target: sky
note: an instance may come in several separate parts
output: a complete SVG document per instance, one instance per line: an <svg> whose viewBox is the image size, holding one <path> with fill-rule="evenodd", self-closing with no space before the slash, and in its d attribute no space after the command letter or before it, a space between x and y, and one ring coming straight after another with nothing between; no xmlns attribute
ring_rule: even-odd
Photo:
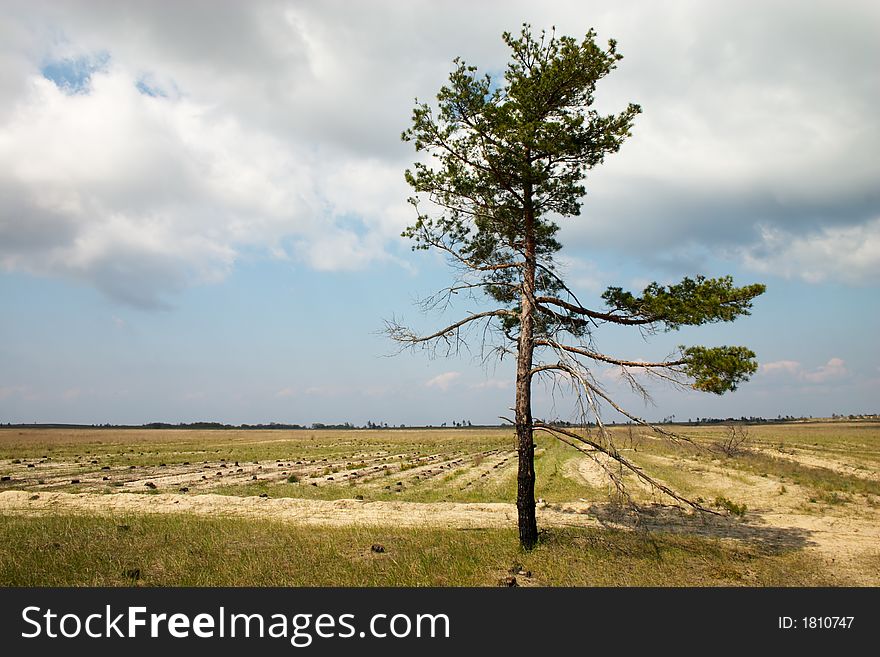
<svg viewBox="0 0 880 657"><path fill-rule="evenodd" d="M562 220L560 263L581 300L600 307L602 290L612 284L637 291L651 280L669 284L686 275L733 275L737 284L766 283L749 318L649 337L607 325L593 337L604 352L632 360L664 357L681 344L743 344L756 351L760 370L734 393L719 396L652 385L649 404L631 392L613 369L594 373L623 405L647 419L880 413L880 156L880 2L556 1L178 2L6 0L0 11L0 422L142 423L156 421L435 424L446 422L498 423L513 404L513 363L485 359L478 345L457 355L399 352L380 331L391 317L425 330L489 306L477 299L462 299L444 313L423 314L415 303L452 281L440 255L413 251L399 232L414 219L403 174L417 156L401 138L416 99L432 101L458 56L496 77L504 70L509 54L500 37L524 23L580 38L592 27L602 42L614 37L625 59L598 87L595 106L602 112L621 111L630 101L642 105L630 139L587 178L581 216ZM570 393L538 384L534 411L538 417L574 419Z"/></svg>

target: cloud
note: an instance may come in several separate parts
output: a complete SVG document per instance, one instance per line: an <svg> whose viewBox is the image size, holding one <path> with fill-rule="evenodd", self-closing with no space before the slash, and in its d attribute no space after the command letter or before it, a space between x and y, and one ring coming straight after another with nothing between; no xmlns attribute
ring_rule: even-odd
<svg viewBox="0 0 880 657"><path fill-rule="evenodd" d="M728 6L683 2L641 5L638 12L606 15L606 25L619 40L624 60L596 93L611 110L627 99L641 103L644 112L636 119L632 137L590 177L582 217L563 221L563 243L580 248L612 250L640 260L648 266L684 269L702 266L707 257L738 259L741 253L761 249L768 229L791 238L828 235L854 236L867 231L880 214L880 161L872 154L880 150L880 124L873 109L880 100L878 73L864 67L880 56L880 44L867 27L880 19L880 4L865 2L819 3L793 17L788 4L776 2ZM848 270L849 254L837 249L840 265L819 266L813 271L826 280L864 283L876 269L873 263ZM805 263L800 261L790 268L794 276Z"/></svg>
<svg viewBox="0 0 880 657"><path fill-rule="evenodd" d="M305 395L316 397L335 397L347 394L351 392L351 389L346 387L333 384L329 385L322 385L310 386L303 391Z"/></svg>
<svg viewBox="0 0 880 657"><path fill-rule="evenodd" d="M429 388L436 388L444 392L448 391L454 381L461 376L461 372L451 371L437 375L425 382L425 386Z"/></svg>
<svg viewBox="0 0 880 657"><path fill-rule="evenodd" d="M66 401L74 401L80 398L84 394L82 389L78 388L71 388L63 391L62 398Z"/></svg>
<svg viewBox="0 0 880 657"><path fill-rule="evenodd" d="M850 373L843 359L833 357L824 364L813 370L805 370L801 362L789 360L783 360L760 364L760 373L772 376L784 375L806 383L817 384L840 380L848 377Z"/></svg>
<svg viewBox="0 0 880 657"><path fill-rule="evenodd" d="M861 225L840 227L826 227L814 233L800 236L784 231L767 227L762 228L762 244L745 248L742 253L745 264L754 270L781 275L790 278L799 278L810 283L834 280L854 284L876 284L880 279L880 217Z"/></svg>
<svg viewBox="0 0 880 657"><path fill-rule="evenodd" d="M649 382L648 376L652 373L647 368L635 366L606 366L601 369L599 373L599 378L610 383L621 384L626 384L626 388L631 388L631 376L641 381L642 385L648 386ZM641 358L634 358L632 362L652 362Z"/></svg>
<svg viewBox="0 0 880 657"><path fill-rule="evenodd" d="M767 363L762 363L759 368L762 373L769 374L781 373L792 374L798 373L802 367L801 363L797 361L787 360L780 360Z"/></svg>
<svg viewBox="0 0 880 657"><path fill-rule="evenodd" d="M402 212L389 209L380 194L356 192L365 187L363 164L323 159L291 147L278 137L241 124L236 117L186 99L158 98L138 92L132 71L113 67L92 75L90 92L72 95L45 78L33 77L29 94L20 102L16 115L0 129L0 223L0 263L7 269L75 278L93 285L110 297L133 306L162 307L169 296L192 284L218 282L230 272L242 248L270 250L285 240L293 241L299 258L318 270L358 269L384 257L387 237L405 223ZM394 185L389 167L374 163L372 170L378 187L404 195L401 184ZM357 218L364 235L355 234L348 217L359 199L366 199Z"/></svg>
<svg viewBox="0 0 880 657"><path fill-rule="evenodd" d="M570 288L576 291L595 293L602 291L613 279L608 273L601 271L595 263L590 261L566 254L558 257L557 262L560 270L560 274Z"/></svg>
<svg viewBox="0 0 880 657"><path fill-rule="evenodd" d="M505 379L488 379L480 382L475 383L470 386L472 389L485 390L491 389L504 390L510 390L513 386L513 381Z"/></svg>
<svg viewBox="0 0 880 657"><path fill-rule="evenodd" d="M166 308L180 290L195 284L218 282L228 275L245 248L275 255L285 251L318 270L358 269L388 257L388 248L408 221L401 165L381 160L350 143L334 145L326 113L311 113L329 95L309 85L332 87L342 81L328 75L317 79L278 34L264 43L272 6L260 5L244 18L238 8L207 6L182 11L190 24L226 24L237 36L226 45L252 37L256 52L224 69L219 40L212 48L217 59L208 60L173 39L194 38L164 24L171 21L134 5L85 25L86 6L65 9L37 4L34 13L50 27L64 27L67 36L60 44L45 35L43 56L13 62L20 85L3 103L10 109L0 120L0 268L74 279L92 285L116 301L143 308ZM132 43L126 43L126 13L148 18ZM273 101L275 87L300 87L300 94ZM13 53L0 50L0 59L10 65ZM333 54L331 43L311 44ZM274 107L271 118L258 108ZM272 89L249 88L270 82ZM295 42L301 28L291 25ZM362 130L375 136L375 125ZM398 146L397 129L390 143ZM222 78L228 87L210 81Z"/></svg>
<svg viewBox="0 0 880 657"><path fill-rule="evenodd" d="M24 387L20 386L0 386L0 400L4 400L18 394L22 394L24 391Z"/></svg>
<svg viewBox="0 0 880 657"><path fill-rule="evenodd" d="M871 28L880 16L875 2L818 2L795 16L785 1L718 6L687 1L629 6L560 1L537 10L529 1L488 3L477 14L468 3L401 3L189 2L173 6L136 2L49 2L5 3L0 14L0 268L80 281L120 303L146 308L166 308L189 286L222 281L246 252L287 258L320 271L365 268L407 252L399 231L411 221L402 171L416 155L398 137L409 120L413 97L433 98L457 54L484 70L499 72L509 56L498 35L525 20L577 36L592 22L602 38L617 37L625 58L596 94L601 111L617 111L631 100L643 104L630 141L589 177L583 217L563 221L563 242L574 250L597 249L673 268L684 268L702 252L744 259L754 269L812 280L870 283L878 274L876 247L880 209L880 124L875 117L880 88L872 62L880 60L880 44ZM571 274L582 288L600 290L603 275L574 259Z"/></svg>
<svg viewBox="0 0 880 657"><path fill-rule="evenodd" d="M40 398L40 394L33 389L30 385L7 385L5 386L0 386L0 401L15 398L17 398L28 401L32 401Z"/></svg>
<svg viewBox="0 0 880 657"><path fill-rule="evenodd" d="M844 361L839 358L831 358L825 365L821 366L814 371L805 373L803 378L807 381L813 383L822 383L834 380L838 380L847 376L849 372Z"/></svg>

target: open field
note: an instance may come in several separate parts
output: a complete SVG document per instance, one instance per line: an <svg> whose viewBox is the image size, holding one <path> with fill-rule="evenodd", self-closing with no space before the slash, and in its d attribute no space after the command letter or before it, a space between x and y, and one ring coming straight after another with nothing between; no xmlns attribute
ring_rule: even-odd
<svg viewBox="0 0 880 657"><path fill-rule="evenodd" d="M517 560L532 577L519 576L520 584L727 585L880 585L880 423L853 421L751 426L743 451L729 456L715 448L727 431L721 426L676 428L695 443L670 444L638 428L614 427L617 443L626 456L665 483L725 515L687 514L628 474L628 489L641 514L633 514L606 481L602 465L544 435L536 437L540 527L548 529L537 551L521 555L516 546L514 501L516 464L512 432L498 429L298 431L251 431L0 429L0 524L5 538L0 549L0 584L128 584L125 572L138 569L141 584L227 584L466 585L495 584ZM369 551L376 541L388 545L384 554Z"/></svg>

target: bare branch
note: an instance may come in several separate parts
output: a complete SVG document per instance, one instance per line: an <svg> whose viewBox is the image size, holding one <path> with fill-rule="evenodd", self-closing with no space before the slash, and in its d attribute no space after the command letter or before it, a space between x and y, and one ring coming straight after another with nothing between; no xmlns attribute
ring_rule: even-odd
<svg viewBox="0 0 880 657"><path fill-rule="evenodd" d="M571 441L561 434L544 426L536 426L535 429L543 431L549 434L558 440L570 446L584 454L600 467L606 474L614 485L616 490L627 498L631 505L635 507L634 503L626 488L625 484L620 476L604 462L598 458L596 452L603 453L599 450L595 449L587 449L576 443ZM583 439L579 439L587 444Z"/></svg>
<svg viewBox="0 0 880 657"><path fill-rule="evenodd" d="M696 443L686 436L679 435L666 430L635 415L623 408L615 402L594 382L588 381L582 373L578 372L576 367L563 362L561 362L554 366L550 365L543 367L547 370L554 369L569 373L574 378L581 383L584 388L588 389L604 400L613 408L621 414L633 421L652 430L654 432L667 438L675 443L685 442L698 448L703 449L700 445Z"/></svg>
<svg viewBox="0 0 880 657"><path fill-rule="evenodd" d="M694 501L680 495L670 488L646 474L643 470L624 457L614 448L609 449L594 441L568 430L541 422L534 422L535 428L542 429L553 434L562 441L589 455L586 451L566 440L562 440L561 436L572 438L591 447L595 450L604 454L635 474L641 480L650 486L662 492L673 499L689 506L699 511L717 515L721 514L705 507Z"/></svg>
<svg viewBox="0 0 880 657"><path fill-rule="evenodd" d="M501 281L497 282L490 281L466 282L463 278L450 286L442 289L424 299L417 301L418 307L425 312L439 308L443 311L451 305L453 295L457 295L461 292L466 292L468 297L472 299L476 298L472 291L489 287L506 287L514 289L518 287L517 285Z"/></svg>
<svg viewBox="0 0 880 657"><path fill-rule="evenodd" d="M473 314L434 333L424 336L419 336L410 329L392 321L386 321L386 334L393 340L411 346L439 339L449 340L457 335L459 329L464 326L479 319L510 315L516 315L513 311L501 309Z"/></svg>
<svg viewBox="0 0 880 657"><path fill-rule="evenodd" d="M652 368L670 368L685 364L687 360L681 359L675 361L655 362L629 361L618 359L596 352L579 347L565 345L549 339L537 339L534 344L539 345L553 347L554 349L561 350L580 355L594 360L625 367Z"/></svg>
<svg viewBox="0 0 880 657"><path fill-rule="evenodd" d="M539 373L546 371L558 370L561 368L557 365L548 365L540 365L535 367L530 371L530 375L534 376Z"/></svg>

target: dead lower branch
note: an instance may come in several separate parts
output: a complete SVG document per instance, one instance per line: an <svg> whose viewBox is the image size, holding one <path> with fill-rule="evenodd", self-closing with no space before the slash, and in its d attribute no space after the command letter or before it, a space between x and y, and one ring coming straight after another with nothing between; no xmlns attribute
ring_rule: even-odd
<svg viewBox="0 0 880 657"><path fill-rule="evenodd" d="M609 457L634 474L642 481L651 487L662 492L669 497L698 511L717 515L721 514L679 494L667 486L648 475L639 467L621 455L613 446L607 447L587 437L582 436L570 430L540 422L535 422L534 427L553 434L556 438L576 448L595 459L591 453L575 445L570 441L561 439L566 437L587 445Z"/></svg>

